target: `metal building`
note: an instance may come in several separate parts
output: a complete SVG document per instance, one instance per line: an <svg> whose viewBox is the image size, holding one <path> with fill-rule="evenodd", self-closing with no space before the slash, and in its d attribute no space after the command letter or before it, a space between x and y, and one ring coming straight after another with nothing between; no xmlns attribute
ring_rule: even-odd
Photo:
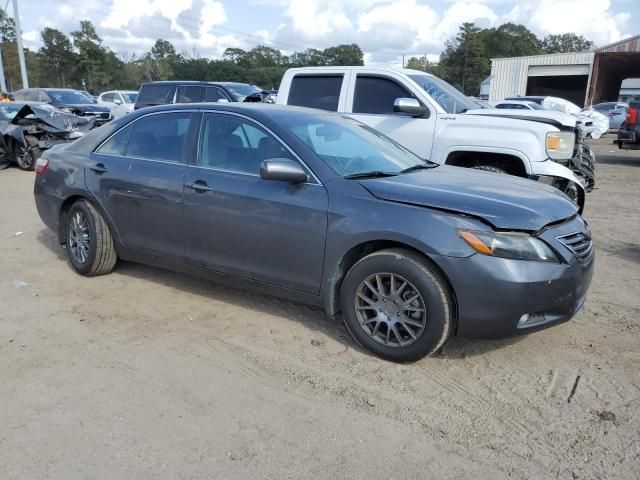
<svg viewBox="0 0 640 480"><path fill-rule="evenodd" d="M491 80L489 101L498 101L510 96L525 95L557 96L569 100L578 105L589 105L605 101L616 101L622 81L626 78L640 77L640 35L596 49L595 52L567 53L521 57L492 59Z"/></svg>

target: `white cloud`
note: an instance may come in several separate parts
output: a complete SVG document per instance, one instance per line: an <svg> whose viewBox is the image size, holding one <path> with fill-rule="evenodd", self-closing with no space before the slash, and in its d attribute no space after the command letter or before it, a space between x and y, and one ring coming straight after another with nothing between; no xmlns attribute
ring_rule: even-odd
<svg viewBox="0 0 640 480"><path fill-rule="evenodd" d="M557 34L571 32L581 35L599 45L603 45L620 40L630 18L629 13L613 13L610 0L541 0L537 1L524 1L514 7L503 19L527 25L533 31L542 36L548 34Z"/></svg>

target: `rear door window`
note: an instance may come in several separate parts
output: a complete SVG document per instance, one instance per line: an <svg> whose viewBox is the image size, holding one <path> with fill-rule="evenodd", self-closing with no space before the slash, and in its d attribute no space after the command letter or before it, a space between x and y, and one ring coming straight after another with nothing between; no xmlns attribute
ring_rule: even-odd
<svg viewBox="0 0 640 480"><path fill-rule="evenodd" d="M353 113L378 114L394 114L394 101L398 98L416 98L408 90L393 80L382 77L368 76L358 75L357 77L354 95Z"/></svg>
<svg viewBox="0 0 640 480"><path fill-rule="evenodd" d="M204 95L204 88L201 86L180 86L178 90L176 97L176 103L189 103L202 102Z"/></svg>
<svg viewBox="0 0 640 480"><path fill-rule="evenodd" d="M343 75L300 75L294 77L292 80L287 104L292 105L301 106L326 110L336 112L338 108L340 93L343 81Z"/></svg>
<svg viewBox="0 0 640 480"><path fill-rule="evenodd" d="M34 89L31 89L27 91L26 98L27 101L40 101L39 98L39 91Z"/></svg>
<svg viewBox="0 0 640 480"><path fill-rule="evenodd" d="M167 103L169 95L172 90L172 85L168 84L148 84L142 86L138 98L138 103L149 105L159 105Z"/></svg>
<svg viewBox="0 0 640 480"><path fill-rule="evenodd" d="M187 144L186 139L192 117L190 112L178 112L149 115L133 122L126 150L126 155L132 157L178 162L182 161L184 148Z"/></svg>

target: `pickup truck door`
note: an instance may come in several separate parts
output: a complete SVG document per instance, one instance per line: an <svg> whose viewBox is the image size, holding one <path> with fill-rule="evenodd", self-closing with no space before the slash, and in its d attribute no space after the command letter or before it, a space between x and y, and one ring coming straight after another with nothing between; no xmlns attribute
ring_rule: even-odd
<svg viewBox="0 0 640 480"><path fill-rule="evenodd" d="M413 91L413 86L404 85L400 78L394 78L391 74L369 73L354 72L351 76L346 99L346 113L367 125L378 130L412 151L422 158L430 160L437 117L436 112L430 105L426 105L429 110L425 117L417 118L406 115L393 113L393 106L396 98L417 98L424 106L425 102Z"/></svg>

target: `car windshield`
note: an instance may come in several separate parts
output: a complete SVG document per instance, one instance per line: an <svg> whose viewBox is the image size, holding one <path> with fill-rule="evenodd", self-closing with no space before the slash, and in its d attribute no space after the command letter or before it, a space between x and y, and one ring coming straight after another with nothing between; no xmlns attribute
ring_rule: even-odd
<svg viewBox="0 0 640 480"><path fill-rule="evenodd" d="M259 88L255 86L247 84L226 84L225 86L231 93L236 101L243 102L248 96L262 92Z"/></svg>
<svg viewBox="0 0 640 480"><path fill-rule="evenodd" d="M75 91L54 90L52 91L47 91L47 94L54 99L57 103L68 104L92 104L95 102L85 94Z"/></svg>
<svg viewBox="0 0 640 480"><path fill-rule="evenodd" d="M470 99L461 92L446 82L434 76L422 75L409 75L409 77L428 93L446 112L452 114L459 113L463 113L468 110L478 108L474 101Z"/></svg>
<svg viewBox="0 0 640 480"><path fill-rule="evenodd" d="M123 98L125 103L135 103L138 95L137 93L123 93L121 94Z"/></svg>
<svg viewBox="0 0 640 480"><path fill-rule="evenodd" d="M536 103L532 102L531 102L527 104L531 109L536 110L544 110L544 108Z"/></svg>
<svg viewBox="0 0 640 480"><path fill-rule="evenodd" d="M347 117L314 115L296 113L284 115L281 124L308 146L315 154L326 162L335 172L344 177L362 175L370 173L388 175L394 175L415 167L431 168L436 165L422 159L384 135L361 123Z"/></svg>

